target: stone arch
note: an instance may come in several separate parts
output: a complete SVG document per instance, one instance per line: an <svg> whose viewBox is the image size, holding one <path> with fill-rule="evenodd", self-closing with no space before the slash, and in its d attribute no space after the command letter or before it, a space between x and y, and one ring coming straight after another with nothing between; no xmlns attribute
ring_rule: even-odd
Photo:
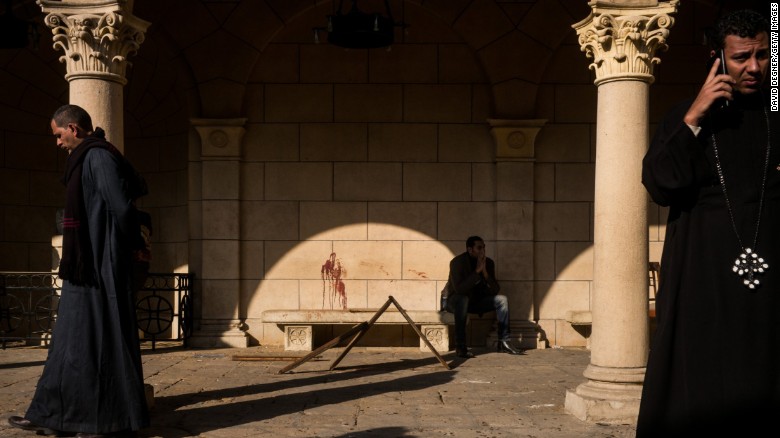
<svg viewBox="0 0 780 438"><path fill-rule="evenodd" d="M557 48L568 38L577 39L571 26L589 13L587 5L555 0L550 1L539 1L529 4L482 2L425 2L421 5L448 23L477 54L491 86L494 104L492 118L536 118L536 102L540 84ZM529 96L523 100L517 96Z"/></svg>
<svg viewBox="0 0 780 438"><path fill-rule="evenodd" d="M285 59L297 59L303 55L299 51L314 50L311 32L312 27L322 25L326 15L330 12L330 8L309 8L294 15L295 19L274 35L273 39L267 42L258 58L258 62L246 89L247 99L260 99L266 102L275 97L268 95L268 87L256 86L254 84L272 83L276 85L289 83L293 84L302 83L304 87L288 87L285 92L321 93L326 97L342 84L383 82L371 76L355 77L346 76L336 77L331 75L342 74L347 70L343 66L355 62L363 62L359 59L364 51L348 51L326 46L317 49L327 54L327 58L323 58L322 67L317 73L316 80L312 80L313 74L306 78L306 72L298 68L283 71ZM483 124L494 113L491 95L495 94L488 83L484 69L475 57L475 51L469 47L452 27L423 8L407 2L406 15L416 14L426 19L420 33L411 32L403 38L408 45L417 48L427 42L431 42L432 35L438 30L437 38L444 38L443 44L454 47L463 48L459 55L471 61L459 64L470 72L450 80L456 83L479 84L478 96L486 96L484 111L473 117L470 122ZM250 110L251 104L246 102L242 113L248 116L247 134L244 138L245 153L258 154L257 150L252 150L252 145L262 144L256 137L256 129L282 129L273 135L268 135L269 142L274 141L277 146L276 152L266 150L262 156L245 157L244 168L252 166L259 171L268 171L268 166L261 163L266 160L275 161L293 161L310 159L293 147L284 147L283 143L288 136L292 137L291 144L297 145L297 135L301 135L299 128L295 126L296 119L277 114L261 113ZM260 307L252 303L268 300L270 296L280 297L268 288L276 282L287 283L283 288L293 287L297 292L296 296L301 296L306 287L306 282L315 282L319 288L319 279L298 280L297 279L257 279L257 287L250 290L242 289L242 307L246 311L247 323L251 327L258 322ZM271 272L287 257L292 257L299 246L321 246L331 248L340 244L338 240L312 242L301 236L295 238L291 245L277 257L263 261L265 267ZM323 97L324 104L315 106L302 121L308 123L354 122L358 124L367 122L362 119L340 119L329 112L333 105ZM528 307L530 302L528 285L517 278L513 278L506 285L510 295L520 296L513 307L518 310ZM460 234L455 237L434 233L430 235L434 242L455 248L446 258L462 249L462 239L469 234ZM435 300L439 290L435 282L430 282L424 294L430 308L436 308ZM487 156L480 155L484 160L485 168L494 166L495 145L491 142L484 147ZM425 86L428 79L411 76L406 76L400 82L404 84L410 83L410 87ZM331 251L323 248L315 261L309 260L308 264L319 266ZM473 228L477 229L484 224L495 224L496 207L489 206L490 218ZM366 156L354 155L343 160L367 160ZM368 57L384 55L384 51L370 51ZM400 54L406 46L399 44L392 49ZM462 158L451 158L443 160L465 161L465 155L458 155ZM278 243L266 241L264 251ZM382 161L397 161L399 166L405 161L402 157L394 160L378 160ZM333 63L342 63L342 70L333 68ZM434 281L443 282L447 272ZM408 159L413 162L420 160L419 155ZM446 269L447 259L441 263L441 269ZM242 276L245 285L252 279ZM437 83L439 77L434 77L430 82ZM258 121L262 121L264 126L256 126ZM488 127L484 126L484 134L488 134ZM364 199L357 199L358 202L371 202ZM298 301L286 305L298 306ZM245 161L258 161L256 165ZM291 94L286 94L285 98L292 98ZM490 240L496 240L488 236L482 236ZM359 242L368 245L371 241ZM269 122L274 122L279 126L273 126ZM439 158L434 154L433 162ZM248 253L242 251L242 258ZM308 86L308 91L301 90ZM402 280L399 276L394 281ZM306 56L317 56L310 53ZM257 259L254 255L249 259ZM408 73L401 71L401 75ZM414 81L421 81L419 85ZM483 136L489 139L489 135Z"/></svg>
<svg viewBox="0 0 780 438"><path fill-rule="evenodd" d="M567 38L576 37L570 25L587 15L587 6L553 0L530 3L462 2L394 2L394 15L400 17L402 7L406 21L413 22L413 17L426 13L438 18L434 28L449 27L453 34L472 49L479 59L492 91L493 99L490 118L534 118L534 108L540 82L555 49ZM332 12L333 4L329 2L316 5L284 2L235 2L217 3L189 2L186 7L191 17L188 22L171 16L178 8L171 2L148 14L166 22L167 32L184 51L184 56L194 68L193 75L199 86L204 113L199 116L210 118L240 117L246 84L259 56L269 43L280 38L292 42L309 42L313 41L312 28L324 26L326 16ZM415 34L424 36L432 30L411 27L407 38L414 39ZM405 38L403 30L397 29L397 41ZM144 10L139 10L138 15L144 18ZM197 62L207 58L211 62Z"/></svg>
<svg viewBox="0 0 780 438"><path fill-rule="evenodd" d="M149 194L139 200L139 207L151 214L153 221L153 235L154 269L163 272L179 271L187 264L188 254L181 249L186 246L189 238L187 226L181 226L188 223L188 181L190 117L198 112L200 105L199 92L191 70L182 57L177 56L179 49L165 32L152 25L139 52L132 60L132 66L128 71L128 82L124 89L125 127L125 155L144 176L149 186Z"/></svg>
<svg viewBox="0 0 780 438"><path fill-rule="evenodd" d="M4 219L0 236L0 262L5 270L37 270L50 271L52 261L51 238L56 229L56 211L64 202L64 191L60 181L62 169L67 153L57 148L49 127L50 116L60 105L67 103L68 93L67 83L59 70L58 54L42 41L38 48L12 49L0 50L0 81L2 88L0 95L0 149L2 153L2 162L0 166L0 181L7 191L0 199L0 213Z"/></svg>

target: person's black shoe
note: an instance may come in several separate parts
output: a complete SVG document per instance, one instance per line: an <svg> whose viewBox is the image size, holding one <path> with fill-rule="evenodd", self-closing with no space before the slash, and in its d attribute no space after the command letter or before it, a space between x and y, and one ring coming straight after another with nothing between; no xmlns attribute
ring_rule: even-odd
<svg viewBox="0 0 780 438"><path fill-rule="evenodd" d="M522 355L526 353L521 349L517 349L510 345L509 341L499 341L497 347L497 352L504 353L515 355Z"/></svg>
<svg viewBox="0 0 780 438"><path fill-rule="evenodd" d="M45 427L34 424L33 422L23 417L17 416L10 416L8 420L9 425L23 430L32 431L36 431L37 435L51 436L68 436L66 435L61 435L62 432Z"/></svg>
<svg viewBox="0 0 780 438"><path fill-rule="evenodd" d="M34 431L41 429L41 428L25 418L18 416L12 416L8 418L8 423L12 426L23 430Z"/></svg>
<svg viewBox="0 0 780 438"><path fill-rule="evenodd" d="M457 349L456 351L456 355L461 358L466 358L466 359L470 358L474 358L476 356L471 352L467 350L469 349Z"/></svg>

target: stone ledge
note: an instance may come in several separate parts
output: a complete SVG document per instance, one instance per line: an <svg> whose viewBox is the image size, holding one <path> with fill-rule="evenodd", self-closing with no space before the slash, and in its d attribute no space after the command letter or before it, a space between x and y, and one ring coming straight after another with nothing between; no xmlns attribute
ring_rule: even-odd
<svg viewBox="0 0 780 438"><path fill-rule="evenodd" d="M592 315L591 311L587 310L571 310L566 312L566 321L573 325L592 325Z"/></svg>
<svg viewBox="0 0 780 438"><path fill-rule="evenodd" d="M342 324L359 323L370 320L379 309L348 309L344 310L267 310L262 312L262 320L266 323L287 324L291 323L306 324ZM454 314L446 312L406 310L406 314L417 324L454 324ZM407 322L401 313L396 309L389 308L377 319L376 324L398 324Z"/></svg>
<svg viewBox="0 0 780 438"><path fill-rule="evenodd" d="M284 347L286 351L311 351L313 347L312 325L359 324L370 320L379 309L312 310L299 309L286 310L274 309L263 311L262 316L263 323L274 323L282 327L284 332ZM406 313L437 351L449 351L449 338L448 325L454 324L454 314L436 311L405 311ZM387 308L374 323L379 325L400 324L409 324L398 309ZM427 346L420 338L420 351L429 351Z"/></svg>
<svg viewBox="0 0 780 438"><path fill-rule="evenodd" d="M590 344L591 340L590 338L592 322L592 312L589 310L571 310L566 312L566 320L572 327L576 331L586 339L586 348L590 350Z"/></svg>

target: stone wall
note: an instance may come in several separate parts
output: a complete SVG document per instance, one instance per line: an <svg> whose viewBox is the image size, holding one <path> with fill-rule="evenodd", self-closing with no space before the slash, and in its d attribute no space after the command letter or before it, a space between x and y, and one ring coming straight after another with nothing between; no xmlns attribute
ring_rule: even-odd
<svg viewBox="0 0 780 438"><path fill-rule="evenodd" d="M154 271L189 271L199 278L233 285L237 299L220 303L225 313L244 322L251 343L282 343L280 328L262 323L260 313L269 308L323 308L342 304L332 292L343 287L348 307L376 307L392 294L408 309L435 310L451 256L463 251L466 236L479 233L488 243L488 254L496 260L499 280L510 299L513 321L537 321L547 345L586 345L588 339L565 320L566 311L591 309L596 87L571 25L588 15L587 2L576 0L525 2L404 2L408 32L399 30L392 49L347 50L312 41L312 27L324 25L332 5L266 1L170 2L136 2L136 15L153 23L129 71L125 95L125 153L147 178L152 193L139 204L154 215ZM37 48L0 51L0 221L0 270L49 270L55 211L62 206L64 191L59 182L66 155L57 150L48 128L49 115L69 98L63 69L45 31ZM652 86L650 104L652 128L673 103L696 92L702 78L707 54L700 41L701 28L715 18L715 7L684 1ZM206 118L247 118L238 161L202 163L201 142L191 119ZM488 119L543 119L531 160L500 160ZM667 211L651 204L649 222L650 260L659 260ZM368 342L418 345L415 335L397 326L373 329ZM491 328L490 315L472 320L472 343L482 344ZM205 258L210 241L235 232L237 237ZM203 198L213 201L212 215L204 229ZM25 2L16 12L34 15L36 5ZM236 198L222 199L219 194L235 188ZM236 205L237 218L218 206ZM220 294L207 288L195 294Z"/></svg>

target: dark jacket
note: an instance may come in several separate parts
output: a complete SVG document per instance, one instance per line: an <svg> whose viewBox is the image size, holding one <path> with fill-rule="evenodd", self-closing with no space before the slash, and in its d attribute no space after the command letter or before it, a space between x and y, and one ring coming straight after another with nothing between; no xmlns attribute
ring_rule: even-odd
<svg viewBox="0 0 780 438"><path fill-rule="evenodd" d="M495 276L495 264L493 260L489 258L486 259L486 267L489 279L485 279L483 275L476 272L476 268L477 260L469 255L467 251L451 259L448 281L445 287L448 297L457 294L463 294L471 297L478 294L497 295L500 290L500 286Z"/></svg>

